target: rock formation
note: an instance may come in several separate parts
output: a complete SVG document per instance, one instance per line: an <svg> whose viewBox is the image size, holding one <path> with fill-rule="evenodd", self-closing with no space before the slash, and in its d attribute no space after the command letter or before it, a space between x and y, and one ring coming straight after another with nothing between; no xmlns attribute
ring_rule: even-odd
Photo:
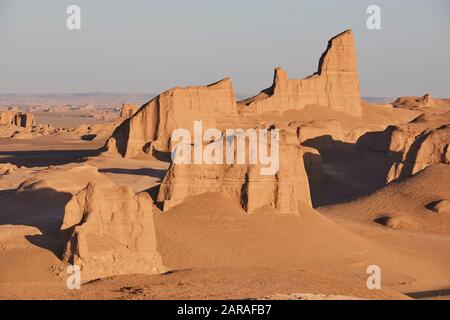
<svg viewBox="0 0 450 320"><path fill-rule="evenodd" d="M182 202L185 198L211 192L216 192L239 202L244 210L251 213L262 207L271 207L281 213L297 214L299 210L299 201L311 206L311 199L308 178L304 163L305 150L300 147L295 136L283 132L280 139L279 170L275 175L262 175L260 171L261 164L215 164L207 165L185 164L176 164L172 163L161 185L157 200L162 206L165 211ZM220 140L212 143L224 143Z"/></svg>
<svg viewBox="0 0 450 320"><path fill-rule="evenodd" d="M323 190L326 185L326 177L324 173L324 169L322 159L320 153L314 148L304 147L303 145L302 150L304 155L303 156L304 163L306 174L307 172L308 180L311 191L313 190L317 193ZM311 192L311 196L314 194Z"/></svg>
<svg viewBox="0 0 450 320"><path fill-rule="evenodd" d="M291 122L289 125L289 129L295 132L298 140L302 145L311 147L315 148L319 150L332 144L336 141L344 141L345 139L341 124L338 120L323 120L321 121L314 121L303 123Z"/></svg>
<svg viewBox="0 0 450 320"><path fill-rule="evenodd" d="M256 96L245 101L246 105L254 110L259 114L270 112L284 112L291 109L303 109L306 105L315 104L322 105L334 110L343 112L356 117L361 117L361 100L359 87L358 72L353 34L351 30L347 30L333 38L328 42L328 47L320 59L319 66L317 73L302 80L289 79L287 72L280 68L275 69L273 85Z"/></svg>
<svg viewBox="0 0 450 320"><path fill-rule="evenodd" d="M450 125L446 125L439 128L424 131L416 135L413 131L398 130L394 130L390 147L393 152L402 152L402 157L401 161L395 163L392 167L388 177L388 181L394 180L400 177L407 177L420 171L431 165L441 163L450 164L450 154L449 150L450 140Z"/></svg>
<svg viewBox="0 0 450 320"><path fill-rule="evenodd" d="M4 112L0 112L0 137L6 138L21 139L30 139L46 135L50 135L62 132L62 129L56 129L51 126L47 124L42 124L36 125L34 116L30 113L24 113L19 111L13 110L9 110Z"/></svg>
<svg viewBox="0 0 450 320"><path fill-rule="evenodd" d="M0 164L0 176L3 175L7 175L12 173L19 168L16 167L18 166L8 163L2 163L4 164Z"/></svg>
<svg viewBox="0 0 450 320"><path fill-rule="evenodd" d="M108 142L109 150L117 150L123 157L132 157L150 148L154 148L160 151L170 151L170 139L173 129L184 128L193 131L194 120L202 120L204 129L217 127L216 118L221 114L236 114L236 106L232 84L228 78L216 83L206 86L182 88L173 88L159 95L146 104L130 118L124 121L115 131L112 136L113 140Z"/></svg>
<svg viewBox="0 0 450 320"><path fill-rule="evenodd" d="M357 148L367 150L382 152L395 160L387 177L387 182L400 178L408 177L422 170L431 165L441 163L446 164L450 164L450 154L449 150L450 140L450 124L437 126L432 126L420 123L411 123L411 124L400 126L390 126L382 132L376 132L361 137L357 144Z"/></svg>
<svg viewBox="0 0 450 320"><path fill-rule="evenodd" d="M75 195L66 205L64 219L61 229L62 234L69 237L63 258L66 262L80 267L83 281L115 275L140 273L151 274L156 274L168 271L163 266L161 257L158 251L157 247L153 217L153 202L146 192L135 195L129 187L104 186L93 183L89 183L86 187Z"/></svg>
<svg viewBox="0 0 450 320"><path fill-rule="evenodd" d="M329 40L327 49L320 59L318 72L303 80L296 80L288 79L287 73L280 68L276 69L273 86L255 97L236 103L231 82L229 78L207 86L170 89L153 99L142 107L133 115L122 123L115 131L106 146L110 152L117 152L125 157L132 157L144 152L149 152L154 149L165 152L170 151L170 138L173 130L179 128L185 128L192 131L194 120L202 120L204 129L220 127L225 117L231 118L235 127L238 122L241 128L243 122L252 120L244 119L246 114L251 114L255 117L262 114L275 111L281 113L290 110L300 110L309 105L321 105L330 109L348 114L352 116L361 117L362 111L354 40L352 31L348 30Z"/></svg>
<svg viewBox="0 0 450 320"><path fill-rule="evenodd" d="M119 124L120 123L116 121L112 121L112 122L96 124L88 124L90 125L83 124L73 129L67 131L72 132L79 136L82 140L91 141L97 139L101 139L110 137L112 133Z"/></svg>
<svg viewBox="0 0 450 320"><path fill-rule="evenodd" d="M123 104L121 110L120 117L123 118L128 118L132 116L139 110L139 106L135 104Z"/></svg>
<svg viewBox="0 0 450 320"><path fill-rule="evenodd" d="M397 99L393 102L393 105L397 107L415 108L426 107L433 107L437 105L437 104L430 94L425 94L424 96L420 97L401 97Z"/></svg>
<svg viewBox="0 0 450 320"><path fill-rule="evenodd" d="M33 116L29 113L25 113L13 111L3 111L5 112L0 112L0 125L9 126L13 126L25 128L31 128L35 125L35 121Z"/></svg>
<svg viewBox="0 0 450 320"><path fill-rule="evenodd" d="M450 215L450 200L444 200L435 201L431 203L427 206L428 209L438 214L445 214Z"/></svg>
<svg viewBox="0 0 450 320"><path fill-rule="evenodd" d="M430 94L427 94L425 95L419 99L418 98L418 102L422 104L424 106L435 106L436 104L434 100L431 96Z"/></svg>
<svg viewBox="0 0 450 320"><path fill-rule="evenodd" d="M46 215L49 219L49 224L60 229L61 240L66 242L62 257L65 262L79 266L82 272L81 276L83 281L120 274L143 273L151 274L165 272L157 246L154 223L154 207L153 202L147 193L134 194L131 187L117 187L105 174L98 172L97 168L89 165L70 164L56 167L51 167L32 174L30 178L22 182L16 190L7 199L12 205L12 215L17 214L23 206L28 210L32 209L34 214L38 216ZM16 168L13 164L0 165L0 175ZM62 226L60 220L62 210L64 214Z"/></svg>

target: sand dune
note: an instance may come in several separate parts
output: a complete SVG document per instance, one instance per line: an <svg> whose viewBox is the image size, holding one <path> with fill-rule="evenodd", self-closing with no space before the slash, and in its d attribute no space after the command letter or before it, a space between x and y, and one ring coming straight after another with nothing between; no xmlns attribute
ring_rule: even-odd
<svg viewBox="0 0 450 320"><path fill-rule="evenodd" d="M391 228L424 231L450 235L450 212L447 204L450 198L450 188L448 184L450 177L450 167L440 164L431 166L409 178L391 183L382 189L360 199L344 204L321 208L321 211L339 219L349 219L353 221L382 225Z"/></svg>

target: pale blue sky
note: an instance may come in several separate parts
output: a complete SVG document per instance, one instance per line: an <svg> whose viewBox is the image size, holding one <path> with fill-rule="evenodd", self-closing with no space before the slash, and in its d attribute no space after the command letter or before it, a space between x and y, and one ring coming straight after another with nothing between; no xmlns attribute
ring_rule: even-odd
<svg viewBox="0 0 450 320"><path fill-rule="evenodd" d="M330 37L350 27L355 31L362 95L369 96L421 95L429 91L436 96L450 96L450 1L446 0L304 0L166 0L162 1L142 0L117 1L107 0L0 0L0 93L97 92L128 92L157 93L174 86L198 85L210 83L225 77L232 77L236 93L254 93L270 85L274 66L283 66L292 77L302 78L316 71L318 60ZM66 27L66 7L71 4L80 5L82 12L82 31L68 31ZM382 31L369 31L366 27L366 8L371 4L378 4L382 10Z"/></svg>

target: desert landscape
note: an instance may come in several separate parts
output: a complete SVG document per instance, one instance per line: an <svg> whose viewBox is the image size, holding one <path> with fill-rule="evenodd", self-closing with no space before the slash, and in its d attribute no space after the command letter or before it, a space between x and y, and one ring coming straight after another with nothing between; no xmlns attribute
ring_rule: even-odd
<svg viewBox="0 0 450 320"><path fill-rule="evenodd" d="M448 299L450 294L450 99L420 92L413 96L384 99L366 99L361 96L355 39L351 29L331 37L318 62L317 72L302 79L291 78L283 67L275 68L272 84L255 96L237 97L231 79L227 78L202 86L176 87L158 94L122 95L2 95L0 99L0 299L348 299ZM228 134L226 129L275 130L279 133L279 163L273 175L262 175L264 165L259 163L180 163L174 160L174 133L178 128L194 135L195 121L202 121L203 131L214 128L216 134L200 142L203 150L212 150L238 138L238 133ZM368 287L369 266L377 266L381 272L381 288ZM71 265L80 269L81 287L74 290L68 286ZM238 150L234 149L226 155L236 159ZM252 151L244 151L247 160Z"/></svg>

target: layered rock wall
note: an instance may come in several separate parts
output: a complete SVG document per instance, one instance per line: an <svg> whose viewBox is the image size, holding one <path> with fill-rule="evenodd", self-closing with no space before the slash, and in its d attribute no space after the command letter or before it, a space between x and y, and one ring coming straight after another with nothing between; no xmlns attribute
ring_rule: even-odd
<svg viewBox="0 0 450 320"><path fill-rule="evenodd" d="M132 116L139 110L139 106L135 104L123 104L121 110L120 117L123 118L128 118Z"/></svg>
<svg viewBox="0 0 450 320"><path fill-rule="evenodd" d="M390 126L384 131L364 136L357 142L357 148L367 150L385 153L388 156L394 158L394 163L391 168L387 178L387 182L400 178L408 177L415 174L431 165L438 164L450 164L450 153L449 149L450 143L450 125L443 125L433 128L426 128L422 125L409 124L402 126Z"/></svg>
<svg viewBox="0 0 450 320"><path fill-rule="evenodd" d="M35 120L32 114L13 111L3 111L5 112L0 112L0 125L9 126L13 126L25 128L32 128L35 124Z"/></svg>
<svg viewBox="0 0 450 320"><path fill-rule="evenodd" d="M144 151L149 147L155 148L159 151L170 151L170 140L173 130L180 128L188 129L193 133L194 120L202 120L204 129L217 127L216 120L219 114L233 114L237 113L234 94L231 81L226 79L207 86L169 89L146 104L130 118L124 121L115 131L112 136L113 140L107 143L110 151L116 149L122 156L132 157Z"/></svg>
<svg viewBox="0 0 450 320"><path fill-rule="evenodd" d="M329 40L327 49L320 59L318 71L313 75L302 80L289 79L287 72L280 68L275 69L273 85L254 98L247 100L247 105L253 109L259 114L270 112L278 112L282 113L292 109L300 110L311 104L317 104L325 106L333 110L342 112L357 117L361 117L362 113L355 45L352 30L348 30Z"/></svg>
<svg viewBox="0 0 450 320"><path fill-rule="evenodd" d="M153 204L151 198L145 193L135 195L129 187L106 186L89 183L86 188L77 193L66 205L64 219L61 229L64 237L69 237L63 258L66 262L80 267L83 281L116 275L141 273L148 274L157 274L166 271L157 248L155 229L153 218Z"/></svg>
<svg viewBox="0 0 450 320"><path fill-rule="evenodd" d="M178 204L188 197L210 192L216 192L238 201L244 210L250 213L260 208L270 207L282 213L297 214L299 207L299 201L311 206L311 200L308 177L304 162L304 151L299 145L295 136L281 136L279 152L279 169L274 175L261 175L261 164L210 164L206 165L186 164L178 164L172 163L161 185L157 200L161 203L164 211L169 209Z"/></svg>

